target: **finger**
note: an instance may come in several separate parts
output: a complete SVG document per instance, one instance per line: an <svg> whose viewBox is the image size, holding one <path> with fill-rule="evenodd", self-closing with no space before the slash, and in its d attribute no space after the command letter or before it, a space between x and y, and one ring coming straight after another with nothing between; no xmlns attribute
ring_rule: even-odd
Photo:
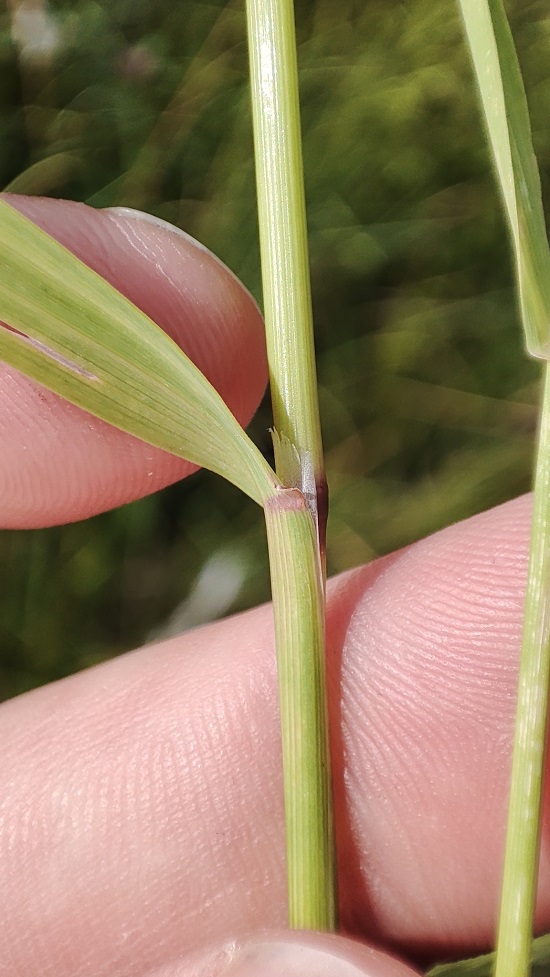
<svg viewBox="0 0 550 977"><path fill-rule="evenodd" d="M285 925L284 837L275 661L269 606L129 655L6 704L0 714L0 740L3 744L0 789L5 811L0 842L0 945L6 948L0 975L137 975L160 966L207 943ZM530 504L523 498L451 528L335 583L331 591L328 626L342 922L348 929L413 954L470 952L490 946L493 936L500 878ZM546 873L548 825L545 820L538 927L550 924L550 879Z"/></svg>
<svg viewBox="0 0 550 977"><path fill-rule="evenodd" d="M241 424L246 424L257 407L265 387L266 371L264 336L260 313L252 298L223 264L195 241L169 225L129 211L97 211L84 205L50 199L5 195L12 204L110 282L156 322L180 345L222 395ZM0 480L0 524L6 528L36 527L77 520L143 496L188 475L196 467L119 431L68 403L6 365L0 363L0 451L3 459Z"/></svg>
<svg viewBox="0 0 550 977"><path fill-rule="evenodd" d="M172 962L149 977L413 977L416 972L392 956L345 938L336 936L310 933L296 933L291 936L287 933L264 933L253 942L243 943L234 940L224 945L206 948L195 955L188 955L184 960Z"/></svg>
<svg viewBox="0 0 550 977"><path fill-rule="evenodd" d="M472 954L493 947L499 906L527 559L531 498L525 497L436 534L387 559L352 607L343 643L339 697L334 696L333 728L341 727L340 749L345 764L338 772L343 913L351 932L367 932L382 943L406 948L418 959ZM548 875L548 817L546 813L537 917L538 932L550 925L550 879Z"/></svg>

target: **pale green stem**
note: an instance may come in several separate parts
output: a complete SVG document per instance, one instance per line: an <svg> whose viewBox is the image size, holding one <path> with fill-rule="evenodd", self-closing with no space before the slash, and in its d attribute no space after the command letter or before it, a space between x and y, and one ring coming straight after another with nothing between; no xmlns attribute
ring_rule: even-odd
<svg viewBox="0 0 550 977"><path fill-rule="evenodd" d="M536 469L530 554L519 679L514 748L506 842L503 886L495 968L495 977L526 977L530 973L533 918L537 885L540 842L540 814L545 762L550 666L550 366L545 364L544 390Z"/></svg>
<svg viewBox="0 0 550 977"><path fill-rule="evenodd" d="M303 176L293 0L247 0L247 9L258 205L265 318L274 424L279 436L293 445L301 466L312 473L312 485L301 480L292 483L303 490L310 504L314 504L311 494L318 496L321 540L324 536L326 493L317 393ZM290 457L287 471L278 470L279 476L285 484L291 484L293 465Z"/></svg>
<svg viewBox="0 0 550 977"><path fill-rule="evenodd" d="M289 891L289 923L293 928L336 929L335 860L325 675L324 596L324 553L327 501L317 393L302 162L293 0L247 0L247 9L259 225L267 346L274 421L274 441L277 476L290 493L277 492L265 505L269 546L279 673L287 840L287 867Z"/></svg>
<svg viewBox="0 0 550 977"><path fill-rule="evenodd" d="M326 694L324 624L318 567L315 520L299 490L283 488L267 501L265 508L274 604L281 719L287 843L289 918L291 926L301 929L334 930L336 925L335 875Z"/></svg>

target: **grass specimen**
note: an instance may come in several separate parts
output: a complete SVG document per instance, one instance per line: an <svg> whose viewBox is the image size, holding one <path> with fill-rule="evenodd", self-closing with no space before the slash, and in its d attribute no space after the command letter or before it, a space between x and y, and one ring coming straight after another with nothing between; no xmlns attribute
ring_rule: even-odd
<svg viewBox="0 0 550 977"><path fill-rule="evenodd" d="M247 458L248 462L245 465L245 475L240 467L238 472L234 472L235 477L238 477L241 486L253 496L259 500L264 497L269 498L274 489L278 485L278 481L274 478L273 474L266 470L257 458L255 463L252 462L252 454L248 456L245 442L239 442L233 445L233 450L240 452L241 459ZM412 503L409 495L404 502L404 509L401 518L403 524L407 524L407 532L411 522L411 513L418 518L415 524L418 528L414 531L420 534L433 527L434 525L426 522L427 517L425 514L427 508L426 503L426 496L421 497L417 496L416 507L415 504L415 495L413 491L412 496ZM385 523L393 521L394 525L393 531L394 535L390 535L386 537L387 541L380 546L390 546L401 541L399 533L404 531L399 527L399 521L391 512L391 508L395 503L395 499L390 499L387 509L382 508L380 497L383 493L379 492L374 498L375 508L370 510L373 514L372 518L377 519L376 511L376 505L378 505L378 520ZM520 440L524 441L522 424L525 416L518 410L514 416L512 408L516 406L529 406L524 404L518 405L512 404L507 406L510 408L510 423L512 432L516 430L515 425L519 428L522 438L518 439L518 445ZM277 533L278 529L274 524L279 521L284 521L286 518L294 520L295 516L299 515L299 505L297 513L292 507L292 502L288 508L291 515L287 517L279 511L281 507L273 507L277 517L272 519L274 527L272 531L273 534ZM17 348L17 355L23 357L29 357L39 350L35 343L34 348L29 343L23 354L23 344L19 339L13 342L14 355ZM285 468L290 472L288 478L283 479L291 484L302 484L298 465L290 464L290 466L287 461ZM60 365L59 357L53 364L50 357L44 356L41 362L40 370L53 369L57 370ZM97 387L98 375L87 367L81 364L80 366L81 372L80 379L85 378L86 369L92 375L86 379L90 380L90 388L94 390L94 385L91 381L95 380ZM306 520L302 520L300 516L299 523L300 528L304 533L304 537L308 533L312 538L314 535L311 530L311 522L307 523L309 527L306 533ZM78 365L74 348L66 351L66 359L74 365ZM456 482L457 470L449 470L447 474L449 484L452 484L454 490L456 487ZM381 231L380 239L374 239L374 244L379 244L380 250L384 247L388 247L387 240ZM526 451L525 446L521 449L513 445L516 454L512 460L517 464L518 456L520 460L520 464L525 455L521 455L521 450ZM225 457L224 466L227 472L231 473L232 467L232 462L231 457ZM353 140L357 138L357 127L347 125L347 129L352 133ZM308 574L312 591L319 585L314 579L314 576ZM336 240L333 246L335 253L339 252L342 235ZM97 203L110 202L105 191L102 197L98 196ZM66 362L65 383L70 379L71 368ZM341 219L342 226L340 230L347 231L346 218L346 214L344 214ZM448 496L448 493L440 490L438 485L434 494L443 497ZM315 479L312 477L309 482L310 490L310 497L314 497L313 487ZM251 477L248 470L247 464L252 464L252 467L255 471L255 475ZM309 553L311 550L311 538L308 542L304 541L300 545L307 546ZM315 618L311 627L319 629L319 623L317 618ZM472 492L471 487L466 486L463 491L468 499L468 491ZM384 156L391 155L391 151L386 148L383 148ZM410 395L412 400L415 397L416 389L411 389ZM456 467L460 470L460 475L465 465L462 463ZM338 15L342 20L345 20L344 13L342 10ZM294 457L293 453L287 450L286 455L290 454L291 462ZM462 514L461 510L457 513L451 512L451 517ZM279 461L278 469L280 475L282 471L281 461ZM347 260L351 263L353 259L353 254L350 254ZM445 11L445 29L447 26L447 19L448 15ZM475 459L472 464L467 466L475 469ZM445 519L449 517L449 513L445 510L444 517ZM288 498L296 500L296 496L291 494ZM464 407L464 417L467 413L467 404ZM358 229L355 229L357 237L361 237ZM364 91L362 91L362 101L365 102ZM338 137L346 135L345 133L338 133ZM175 409L174 403L171 403L171 410ZM310 474L313 474L313 464L310 469ZM385 518L383 514L391 516L390 519ZM360 239L357 244L358 249L361 245ZM138 328L138 332L142 329L143 323ZM223 437L225 438L225 432L222 426ZM241 484L244 477L246 485ZM371 352L370 345L366 351ZM137 201L126 201L134 204ZM129 192L128 188L130 180L125 192ZM433 234L433 224L430 233ZM182 452L185 448L180 445ZM283 428L279 421L279 428ZM22 326L20 331L25 331ZM177 409L182 409L180 404ZM376 97L376 89L373 96ZM495 314L493 309L491 315ZM174 439L171 444L175 444ZM143 192L143 186L140 191ZM473 497L477 499L478 495ZM373 530L375 534L377 530ZM12 242L15 239L11 238ZM35 268L35 271L40 270ZM151 408L154 408L154 403ZM505 471L508 472L508 467ZM382 517L379 516L382 512ZM231 18L229 16L226 20ZM361 559L362 553L359 557ZM185 451L187 451L187 445Z"/></svg>

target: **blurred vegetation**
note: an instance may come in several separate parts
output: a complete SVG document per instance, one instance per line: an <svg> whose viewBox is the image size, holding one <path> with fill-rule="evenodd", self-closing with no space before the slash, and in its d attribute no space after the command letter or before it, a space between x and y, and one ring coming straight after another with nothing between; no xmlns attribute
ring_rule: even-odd
<svg viewBox="0 0 550 977"><path fill-rule="evenodd" d="M452 0L368 0L297 0L304 143L321 400L331 494L328 566L333 574L522 492L529 488L539 369L524 356L514 303L508 244L492 177L457 9ZM95 206L126 205L149 211L185 228L221 256L259 298L260 288L243 2L157 0L13 0L0 16L0 184L15 191L84 200ZM243 496L206 472L160 494L83 523L41 531L0 533L0 697L13 695L166 633L269 598L262 515ZM535 141L545 186L550 177L550 16L543 0L525 5L516 0L509 8L531 105ZM268 451L269 406L265 403L251 427L256 440Z"/></svg>

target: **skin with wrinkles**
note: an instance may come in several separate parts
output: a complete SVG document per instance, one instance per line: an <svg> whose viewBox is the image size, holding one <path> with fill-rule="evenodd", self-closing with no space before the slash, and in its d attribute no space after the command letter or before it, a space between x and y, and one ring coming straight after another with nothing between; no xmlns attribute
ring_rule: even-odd
<svg viewBox="0 0 550 977"><path fill-rule="evenodd" d="M239 938L265 927L285 926L284 847L275 665L270 610L265 607L143 650L5 704L0 712L3 753L0 788L5 813L1 839L0 937L8 952L0 963L0 974L136 974L134 959L141 960L144 974L160 964L159 954L197 953L203 944ZM373 567L353 572L332 586L329 607L329 640L333 718L341 714L341 736L335 751L343 921L355 934L405 950L469 950L487 946L493 933L509 758L529 501L521 500L438 534ZM427 613L447 593L450 608L434 655L433 633L425 627ZM543 871L539 923L548 923L550 886ZM473 571L488 584L478 595L467 587ZM394 595L391 629L384 625L389 596Z"/></svg>
<svg viewBox="0 0 550 977"><path fill-rule="evenodd" d="M263 607L141 650L4 704L0 709L0 977L205 977L283 974L402 976L412 971L386 954L391 951L411 963L432 956L465 955L491 947L498 902L531 503L527 496L483 514L331 582L328 607L328 661L342 924L349 938L285 933L285 876L276 672L270 607ZM35 400L19 415L0 375L1 432L5 447L49 424L61 463L39 480L39 468L28 468L25 492L16 481L2 486L2 509L10 526L36 525L54 512L60 492L72 519L75 499L83 516L106 506L110 499L139 497L147 487L135 474L146 466L147 446L133 444L133 465L118 461L128 437L93 429L98 446L84 466L73 461L90 430L86 415L69 416L61 403ZM546 797L537 929L550 929L550 879L548 871L548 803ZM214 263L208 272L218 307L223 306L223 288L232 288ZM47 202L44 212L64 225L64 204ZM257 381L241 394L253 405ZM24 396L26 380L15 375L11 381ZM108 235L103 243L106 264L114 241ZM86 209L81 214L82 235L88 235ZM153 275L150 307L159 284Z"/></svg>

